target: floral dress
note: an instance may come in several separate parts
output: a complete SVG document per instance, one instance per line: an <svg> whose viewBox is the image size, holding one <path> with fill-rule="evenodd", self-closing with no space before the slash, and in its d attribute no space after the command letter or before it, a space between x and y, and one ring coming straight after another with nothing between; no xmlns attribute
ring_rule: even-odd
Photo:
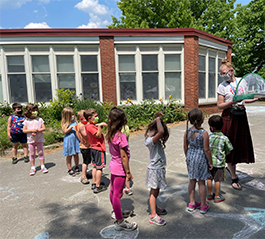
<svg viewBox="0 0 265 239"><path fill-rule="evenodd" d="M189 179L203 180L207 180L207 178L211 175L209 170L208 167L208 161L206 155L204 151L203 143L203 139L202 134L203 136L204 129L197 130L193 130L189 128L188 130L187 139L189 143L189 148L188 148L186 160ZM190 138L190 134L194 134L195 133L199 133L197 137L193 139Z"/></svg>

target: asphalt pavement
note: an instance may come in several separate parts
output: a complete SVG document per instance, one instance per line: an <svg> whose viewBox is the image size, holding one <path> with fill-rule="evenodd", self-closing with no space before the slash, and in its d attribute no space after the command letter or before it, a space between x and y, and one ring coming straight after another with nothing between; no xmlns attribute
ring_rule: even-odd
<svg viewBox="0 0 265 239"><path fill-rule="evenodd" d="M113 227L114 221L111 217L112 206L109 200L110 174L108 168L104 169L102 181L108 186L108 190L95 195L91 189L91 184L86 185L80 184L80 174L73 177L67 174L66 160L62 155L62 147L49 153L45 150L46 165L49 170L49 174L43 174L40 169L40 164L38 158L36 159L37 173L33 176L29 176L30 164L25 162L21 159L17 164L12 165L10 155L0 158L0 204L1 208L0 221L0 239L21 239L76 238L80 239L91 238L195 238L264 238L265 230L265 129L264 125L265 111L265 103L247 105L247 113L254 146L256 163L252 164L239 164L237 170L242 186L242 191L238 191L232 188L230 175L226 173L226 181L221 184L221 193L227 199L223 202L219 203L208 201L210 208L207 214L203 215L197 210L191 213L187 211L188 197L188 178L183 147L183 137L186 127L185 123L180 124L170 127L170 136L165 149L167 159L166 176L169 188L160 192L158 199L158 205L168 211L167 215L161 216L168 223L164 226L157 226L149 223L149 207L148 203L149 195L149 190L145 184L146 169L149 161L149 151L144 145L144 131L130 136L131 157L130 162L131 171L134 177L132 184L133 196L124 195L121 200L123 209L134 210L134 214L127 221L139 223L136 231L115 231ZM203 127L209 132L209 126L206 118ZM110 156L107 148L107 162L111 161ZM196 200L199 201L198 188L196 188ZM81 169L82 156L80 154L79 159Z"/></svg>

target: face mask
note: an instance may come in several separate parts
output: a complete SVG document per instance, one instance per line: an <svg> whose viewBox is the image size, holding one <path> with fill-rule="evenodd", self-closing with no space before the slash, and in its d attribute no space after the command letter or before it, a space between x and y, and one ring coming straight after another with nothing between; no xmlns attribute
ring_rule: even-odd
<svg viewBox="0 0 265 239"><path fill-rule="evenodd" d="M74 120L75 118L75 116L73 114L71 119Z"/></svg>
<svg viewBox="0 0 265 239"><path fill-rule="evenodd" d="M17 115L21 115L22 113L22 109L16 112Z"/></svg>
<svg viewBox="0 0 265 239"><path fill-rule="evenodd" d="M96 117L94 119L94 123L93 121L94 124L98 123L99 119L100 118Z"/></svg>
<svg viewBox="0 0 265 239"><path fill-rule="evenodd" d="M32 112L32 116L37 117L38 113L39 112L36 111Z"/></svg>
<svg viewBox="0 0 265 239"><path fill-rule="evenodd" d="M82 124L86 125L87 124L87 120L85 118L81 118L80 120Z"/></svg>
<svg viewBox="0 0 265 239"><path fill-rule="evenodd" d="M228 73L224 75L219 76L224 80L222 81L229 81L231 77L231 74Z"/></svg>

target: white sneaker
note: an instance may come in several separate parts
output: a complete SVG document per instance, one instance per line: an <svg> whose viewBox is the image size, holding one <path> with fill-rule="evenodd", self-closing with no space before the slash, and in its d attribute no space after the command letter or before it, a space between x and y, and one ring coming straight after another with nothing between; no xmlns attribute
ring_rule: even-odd
<svg viewBox="0 0 265 239"><path fill-rule="evenodd" d="M122 212L123 218L127 218L133 214L133 211L131 210L125 210L123 211ZM111 218L115 220L116 220L115 212L113 210L112 213Z"/></svg>
<svg viewBox="0 0 265 239"><path fill-rule="evenodd" d="M123 194L124 193L130 196L133 195L132 189L131 188L127 189L129 188L124 188L123 190Z"/></svg>
<svg viewBox="0 0 265 239"><path fill-rule="evenodd" d="M114 229L119 231L123 230L130 231L135 230L137 227L137 223L133 222L134 223L129 223L128 221L124 220L120 223L119 224L116 220L114 224L114 226L115 224Z"/></svg>

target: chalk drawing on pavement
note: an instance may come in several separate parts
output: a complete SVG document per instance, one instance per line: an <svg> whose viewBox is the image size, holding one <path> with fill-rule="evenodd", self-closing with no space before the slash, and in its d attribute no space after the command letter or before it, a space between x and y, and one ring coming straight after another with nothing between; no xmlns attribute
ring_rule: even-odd
<svg viewBox="0 0 265 239"><path fill-rule="evenodd" d="M17 190L19 190L19 187L1 187L0 190L0 200L15 200L19 199L23 197L27 194L31 195L35 193L34 192L30 192L18 193Z"/></svg>
<svg viewBox="0 0 265 239"><path fill-rule="evenodd" d="M251 215L253 219L257 222L263 226L265 226L265 209L256 208L252 208L246 207L243 209L249 211L254 211L254 213L249 213L250 217Z"/></svg>
<svg viewBox="0 0 265 239"><path fill-rule="evenodd" d="M264 178L262 181L262 179L256 180L258 179L254 179L251 181L246 183L246 185L253 187L256 189L265 191L265 182Z"/></svg>
<svg viewBox="0 0 265 239"><path fill-rule="evenodd" d="M127 239L133 239L137 238L137 237L139 233L139 228L134 229L136 230L130 231L118 231L114 229L114 225L112 225L107 227L106 227L101 230L100 233L101 237L106 238L111 238L116 239L120 238Z"/></svg>
<svg viewBox="0 0 265 239"><path fill-rule="evenodd" d="M45 233L42 233L36 236L34 239L48 239L49 237L49 233L47 232L43 232Z"/></svg>
<svg viewBox="0 0 265 239"><path fill-rule="evenodd" d="M63 176L65 177L61 178L61 180L66 182L69 183L80 183L80 177L79 176L75 176L75 177L67 175L68 176Z"/></svg>

